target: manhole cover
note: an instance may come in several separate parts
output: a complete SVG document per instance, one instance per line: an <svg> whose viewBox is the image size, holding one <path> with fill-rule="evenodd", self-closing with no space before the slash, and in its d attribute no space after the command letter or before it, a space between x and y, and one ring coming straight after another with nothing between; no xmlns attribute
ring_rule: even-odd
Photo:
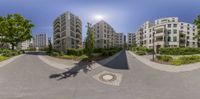
<svg viewBox="0 0 200 99"><path fill-rule="evenodd" d="M103 81L112 81L116 80L117 76L116 78L116 75L109 73L105 74L100 75L99 79Z"/></svg>

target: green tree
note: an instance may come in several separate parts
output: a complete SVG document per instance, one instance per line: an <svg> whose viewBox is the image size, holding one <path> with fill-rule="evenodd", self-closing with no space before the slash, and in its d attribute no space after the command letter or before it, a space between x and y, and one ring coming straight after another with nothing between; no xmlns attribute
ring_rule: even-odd
<svg viewBox="0 0 200 99"><path fill-rule="evenodd" d="M35 25L31 24L31 20L29 20L25 19L22 15L18 14L9 14L5 17L0 16L0 34L1 32L0 36L1 40L0 41L4 43L8 43L11 44L12 48L13 51L14 49L14 47L18 45L18 43L28 40L32 38L31 32L32 28Z"/></svg>
<svg viewBox="0 0 200 99"><path fill-rule="evenodd" d="M200 46L200 15L198 15L198 17L194 20L194 24L196 24L198 29L198 34L195 36L198 40L198 46Z"/></svg>
<svg viewBox="0 0 200 99"><path fill-rule="evenodd" d="M89 23L88 22L87 29L88 27L87 34L85 45L85 51L88 57L91 57L91 55L94 49L94 32L91 27L91 24Z"/></svg>
<svg viewBox="0 0 200 99"><path fill-rule="evenodd" d="M51 53L52 53L52 51L53 49L51 40L48 40L48 52Z"/></svg>

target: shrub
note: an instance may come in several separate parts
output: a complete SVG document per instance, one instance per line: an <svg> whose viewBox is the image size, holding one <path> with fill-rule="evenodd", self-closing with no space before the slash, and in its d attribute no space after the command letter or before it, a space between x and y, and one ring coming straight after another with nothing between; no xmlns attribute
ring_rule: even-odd
<svg viewBox="0 0 200 99"><path fill-rule="evenodd" d="M84 54L84 50L82 49L67 49L67 55L71 55L80 56Z"/></svg>
<svg viewBox="0 0 200 99"><path fill-rule="evenodd" d="M189 55L196 54L200 54L200 48L160 48L159 51L160 54L171 55Z"/></svg>
<svg viewBox="0 0 200 99"><path fill-rule="evenodd" d="M174 59L170 56L164 55L157 55L156 58L158 61L163 62L169 62L173 60Z"/></svg>
<svg viewBox="0 0 200 99"><path fill-rule="evenodd" d="M138 55L146 55L146 52L144 51L136 51L135 53Z"/></svg>
<svg viewBox="0 0 200 99"><path fill-rule="evenodd" d="M58 52L53 52L49 54L52 56L60 56L60 53Z"/></svg>
<svg viewBox="0 0 200 99"><path fill-rule="evenodd" d="M132 49L131 50L137 54L140 55L145 55L153 52L153 49L149 49L146 47L132 47Z"/></svg>
<svg viewBox="0 0 200 99"><path fill-rule="evenodd" d="M6 49L1 49L0 52L1 55L4 56L8 57L15 56L21 54L21 51L18 51Z"/></svg>
<svg viewBox="0 0 200 99"><path fill-rule="evenodd" d="M198 62L200 62L200 56L182 56L184 57L180 57L176 59L174 59L171 63L171 64L176 65L188 64Z"/></svg>

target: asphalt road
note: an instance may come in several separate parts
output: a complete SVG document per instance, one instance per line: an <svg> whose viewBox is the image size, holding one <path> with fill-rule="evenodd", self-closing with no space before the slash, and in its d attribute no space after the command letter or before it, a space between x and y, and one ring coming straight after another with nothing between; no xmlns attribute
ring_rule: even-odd
<svg viewBox="0 0 200 99"><path fill-rule="evenodd" d="M0 68L0 99L200 99L200 69L189 72L173 73L156 70L152 68L147 66L139 61L131 55L127 53L123 52L113 60L108 63L104 66L99 67L94 70L85 72L80 71L76 72L72 71L69 73L76 74L71 77L63 77L59 74L66 74L66 72L49 66L42 61L35 55L25 55L19 58L3 67ZM106 85L99 82L93 78L93 76L105 70L122 74L122 81L120 86L116 86Z"/></svg>

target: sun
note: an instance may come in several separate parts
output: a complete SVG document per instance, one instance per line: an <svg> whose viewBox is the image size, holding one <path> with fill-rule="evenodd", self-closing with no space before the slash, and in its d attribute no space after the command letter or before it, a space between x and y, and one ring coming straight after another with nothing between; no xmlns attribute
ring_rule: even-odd
<svg viewBox="0 0 200 99"><path fill-rule="evenodd" d="M99 21L104 19L104 16L102 15L96 15L95 14L94 19Z"/></svg>

